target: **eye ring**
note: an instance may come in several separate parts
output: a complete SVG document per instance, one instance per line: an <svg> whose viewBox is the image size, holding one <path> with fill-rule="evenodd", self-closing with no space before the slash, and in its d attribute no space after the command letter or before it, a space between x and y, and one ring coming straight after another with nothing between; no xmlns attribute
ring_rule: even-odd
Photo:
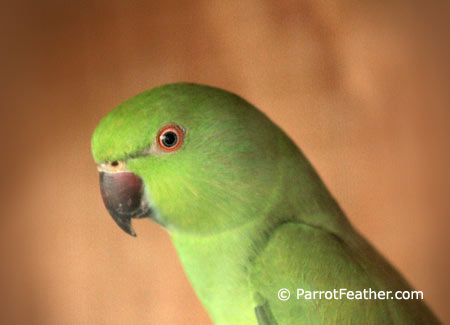
<svg viewBox="0 0 450 325"><path fill-rule="evenodd" d="M163 151L168 152L173 152L179 149L183 143L184 137L184 133L183 129L179 126L175 124L169 124L160 129L157 136L156 140L159 146Z"/></svg>

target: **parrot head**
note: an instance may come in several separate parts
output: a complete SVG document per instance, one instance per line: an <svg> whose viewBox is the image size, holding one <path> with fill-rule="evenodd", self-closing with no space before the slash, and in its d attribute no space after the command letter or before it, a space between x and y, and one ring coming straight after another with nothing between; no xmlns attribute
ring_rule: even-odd
<svg viewBox="0 0 450 325"><path fill-rule="evenodd" d="M264 115L243 99L224 90L196 84L180 83L153 88L121 104L102 119L95 131L92 140L92 152L99 171L101 192L105 206L117 224L128 234L136 236L131 224L131 218L149 217L170 231L209 234L237 227L263 215L269 201L273 199L274 190L280 183L279 157L283 146L290 141L279 128Z"/></svg>

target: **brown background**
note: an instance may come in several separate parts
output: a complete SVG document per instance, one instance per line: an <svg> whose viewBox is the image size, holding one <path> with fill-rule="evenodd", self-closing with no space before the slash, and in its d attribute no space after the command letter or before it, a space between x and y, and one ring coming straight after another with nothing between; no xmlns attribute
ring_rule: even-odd
<svg viewBox="0 0 450 325"><path fill-rule="evenodd" d="M448 9L440 2L323 0L269 1L30 1L0 2L1 172L0 269L0 321L16 324L210 324L208 318L187 281L175 252L165 231L147 220L134 222L139 238L134 239L120 231L104 209L99 193L96 169L90 154L90 137L100 118L120 102L146 89L168 82L189 81L215 85L238 93L264 111L296 141L313 163L356 227L399 268L417 289L423 290L426 300L443 321L450 322L449 253L450 180L448 147L450 94Z"/></svg>

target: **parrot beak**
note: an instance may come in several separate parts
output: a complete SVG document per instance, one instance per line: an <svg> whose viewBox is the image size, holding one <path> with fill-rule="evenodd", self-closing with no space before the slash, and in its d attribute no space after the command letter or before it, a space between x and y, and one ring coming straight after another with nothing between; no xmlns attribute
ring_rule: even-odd
<svg viewBox="0 0 450 325"><path fill-rule="evenodd" d="M143 185L143 181L133 173L126 171L114 172L104 171L100 171L100 185L102 197L105 205L111 216L120 228L130 235L136 237L136 234L131 225L131 218L141 218L149 216L151 212L148 202L145 197Z"/></svg>

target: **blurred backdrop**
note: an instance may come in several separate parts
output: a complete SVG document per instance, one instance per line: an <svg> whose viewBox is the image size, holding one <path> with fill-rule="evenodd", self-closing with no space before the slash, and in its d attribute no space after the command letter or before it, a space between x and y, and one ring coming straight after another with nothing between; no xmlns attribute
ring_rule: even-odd
<svg viewBox="0 0 450 325"><path fill-rule="evenodd" d="M0 1L1 184L0 255L0 322L7 324L211 324L183 272L170 240L164 230L147 220L134 221L134 226L139 236L134 239L121 231L106 212L99 193L97 170L90 153L90 137L100 118L124 100L151 87L170 82L185 81L204 83L236 92L257 106L290 135L310 159L355 226L403 273L416 289L423 291L427 302L443 321L450 322L449 246L450 187L449 126L450 118L449 19L447 3L434 1L305 0L287 1L93 1Z"/></svg>

